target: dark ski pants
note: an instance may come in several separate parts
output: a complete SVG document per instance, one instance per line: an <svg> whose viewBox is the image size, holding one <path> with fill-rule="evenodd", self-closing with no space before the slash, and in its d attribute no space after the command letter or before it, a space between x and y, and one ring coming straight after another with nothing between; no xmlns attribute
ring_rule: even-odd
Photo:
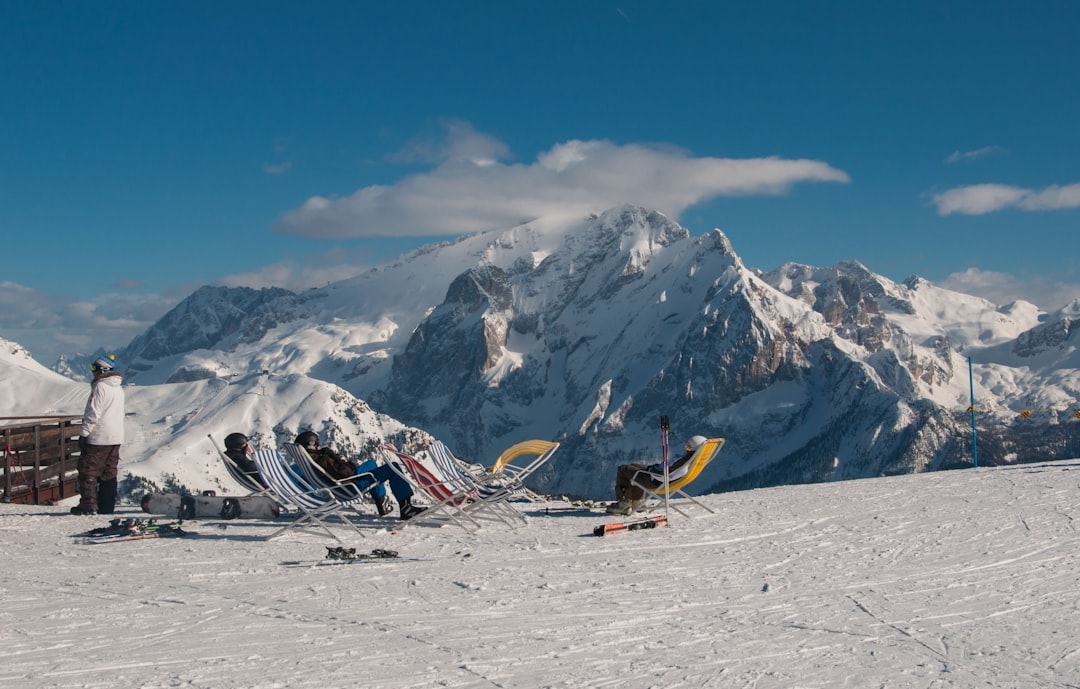
<svg viewBox="0 0 1080 689"><path fill-rule="evenodd" d="M638 471L646 470L647 466L639 464L624 464L618 466L615 487L615 494L618 501L636 502L645 499L645 490L631 482L633 477ZM647 481L651 486L658 488L660 484L655 484L655 482Z"/></svg>
<svg viewBox="0 0 1080 689"><path fill-rule="evenodd" d="M78 474L78 485L80 496L79 510L113 514L116 499L118 464L120 459L120 445L105 446L88 444L85 451L81 453L77 464Z"/></svg>
<svg viewBox="0 0 1080 689"><path fill-rule="evenodd" d="M371 474L358 479L356 483L363 489L370 487L374 481L377 485L371 490L371 495L378 500L384 497L386 493L385 484L389 484L391 490L399 507L407 503L413 495L413 491L407 481L400 476L388 466L381 464L369 459L357 465L354 473L358 475Z"/></svg>

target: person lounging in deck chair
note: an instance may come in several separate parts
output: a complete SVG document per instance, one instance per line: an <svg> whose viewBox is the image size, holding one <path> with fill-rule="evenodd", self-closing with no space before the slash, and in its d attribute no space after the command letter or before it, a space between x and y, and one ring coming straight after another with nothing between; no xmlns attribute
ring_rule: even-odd
<svg viewBox="0 0 1080 689"><path fill-rule="evenodd" d="M412 502L413 492L407 481L389 467L370 459L359 463L354 463L343 458L331 448L322 446L317 434L311 430L299 433L294 442L305 449L314 461L333 478L339 481L349 479L364 474L370 475L355 479L360 488L366 488L372 481L372 476L378 484L370 491L380 516L384 516L392 512L392 505L384 484L388 484L398 504L400 520L408 520L423 512L425 508Z"/></svg>
<svg viewBox="0 0 1080 689"><path fill-rule="evenodd" d="M609 504L606 510L608 514L619 515L628 515L635 511L639 511L645 504L645 490L634 484L632 479L640 470L663 476L663 464L656 464L648 466L640 464L624 464L618 466L615 486L616 502ZM695 435L686 442L684 455L669 465L669 476L673 479L681 476L681 471L689 462L698 448L702 446L707 440L704 436ZM661 481L655 483L657 488L663 485Z"/></svg>
<svg viewBox="0 0 1080 689"><path fill-rule="evenodd" d="M224 438L225 449L224 453L242 473L246 474L255 484L265 486L264 482L258 473L258 469L252 457L253 451L250 446L248 437L244 434L239 432L234 432Z"/></svg>

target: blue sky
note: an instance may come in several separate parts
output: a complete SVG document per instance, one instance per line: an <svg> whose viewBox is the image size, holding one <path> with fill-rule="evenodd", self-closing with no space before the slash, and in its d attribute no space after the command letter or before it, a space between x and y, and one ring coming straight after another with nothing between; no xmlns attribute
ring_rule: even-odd
<svg viewBox="0 0 1080 689"><path fill-rule="evenodd" d="M553 213L580 213L628 202L657 207L697 235L721 227L748 266L769 270L786 261L824 266L852 258L897 281L913 274L1003 303L1023 297L1050 311L1080 294L1080 2L1042 2L580 2L47 2L0 4L0 220L6 253L0 273L0 337L19 342L46 364L59 354L122 346L197 287L207 283L304 288L344 277L423 243Z"/></svg>

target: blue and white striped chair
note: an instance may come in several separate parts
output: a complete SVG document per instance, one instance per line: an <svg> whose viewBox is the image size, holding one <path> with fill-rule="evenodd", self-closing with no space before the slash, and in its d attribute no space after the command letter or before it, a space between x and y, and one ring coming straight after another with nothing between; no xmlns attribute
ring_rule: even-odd
<svg viewBox="0 0 1080 689"><path fill-rule="evenodd" d="M527 518L507 502L514 497L527 497L526 489L520 484L489 485L462 469L461 465L446 445L440 441L434 440L428 448L433 462L445 480L467 491L473 492L476 497L472 503L464 507L465 511L479 516L489 514L513 529L525 523Z"/></svg>
<svg viewBox="0 0 1080 689"><path fill-rule="evenodd" d="M342 544L341 540L325 521L332 516L360 537L364 537L362 531L341 512L355 503L365 499L359 488L353 498L347 500L336 494L333 488L311 486L302 476L295 473L278 451L263 449L254 453L253 458L259 470L260 476L277 498L297 508L301 515L265 539L270 540L294 530L330 537Z"/></svg>

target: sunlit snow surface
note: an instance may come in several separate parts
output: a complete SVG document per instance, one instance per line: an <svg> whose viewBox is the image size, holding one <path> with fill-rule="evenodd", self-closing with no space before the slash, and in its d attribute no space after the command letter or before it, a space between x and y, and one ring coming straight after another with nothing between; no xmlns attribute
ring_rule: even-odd
<svg viewBox="0 0 1080 689"><path fill-rule="evenodd" d="M613 518L558 503L528 509L529 525L515 531L489 523L475 536L454 527L415 526L392 533L392 521L359 516L370 537L348 542L360 549L390 548L423 561L348 565L315 569L283 567L282 560L321 558L328 540L305 533L262 541L278 524L258 521L188 522L196 536L87 546L71 535L106 522L106 517L70 517L66 507L0 506L2 688L36 689L129 687L164 688L505 687L753 687L757 689L828 687L1069 687L1080 683L1080 640L1075 631L1080 596L1079 459L1048 464L956 471L720 494L703 498L718 514L657 529L596 538L591 528Z"/></svg>

